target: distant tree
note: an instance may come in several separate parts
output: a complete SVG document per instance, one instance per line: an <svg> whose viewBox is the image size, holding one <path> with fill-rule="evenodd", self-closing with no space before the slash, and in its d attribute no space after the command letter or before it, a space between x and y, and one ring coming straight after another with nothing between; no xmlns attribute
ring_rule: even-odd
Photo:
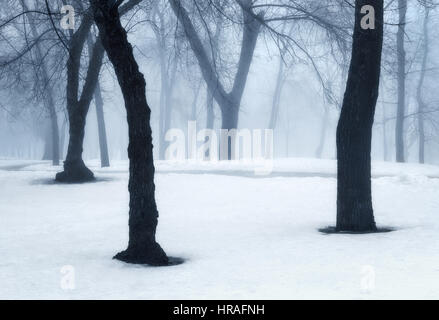
<svg viewBox="0 0 439 320"><path fill-rule="evenodd" d="M82 158L86 119L91 101L92 101L104 57L104 49L101 44L100 39L96 40L89 63L86 78L83 84L81 93L79 94L81 62L82 53L91 28L93 24L93 17L90 10L83 10L83 4L79 1L83 14L80 26L72 33L68 43L67 78L66 94L69 125L69 140L67 154L64 164L64 171L60 172L56 174L56 180L60 182L82 182L94 180L94 175L92 171L87 168Z"/></svg>
<svg viewBox="0 0 439 320"><path fill-rule="evenodd" d="M352 54L346 89L337 131L338 184L337 189L337 222L336 231L372 232L377 230L373 212L371 188L371 151L372 129L377 99L378 98L381 66L381 58L383 42L383 0L355 0L355 24L353 37ZM367 5L372 6L374 10L375 28L363 29L361 23L364 16L361 9Z"/></svg>
<svg viewBox="0 0 439 320"><path fill-rule="evenodd" d="M425 10L424 20L423 25L422 45L421 47L423 52L422 57L420 76L417 88L417 92L416 96L418 105L418 116L417 114L418 122L419 143L418 156L419 163L425 163L425 144L426 140L425 131L425 117L424 113L427 109L427 106L423 96L423 89L425 82L426 72L430 48L428 23L429 25L430 14L431 8L427 5L424 10Z"/></svg>
<svg viewBox="0 0 439 320"><path fill-rule="evenodd" d="M398 4L399 20L397 36L397 55L398 65L397 69L398 93L398 97L397 112L395 132L396 160L398 162L405 162L404 128L405 113L406 105L406 62L405 41L406 33L405 35L406 26L407 0L398 0Z"/></svg>
<svg viewBox="0 0 439 320"><path fill-rule="evenodd" d="M174 12L182 26L193 51L199 63L202 74L211 93L214 97L220 107L222 114L222 129L230 130L238 128L238 121L240 106L257 41L261 28L261 23L262 15L254 13L251 0L242 0L238 1L242 14L242 23L243 35L241 45L241 51L237 69L232 88L230 92L226 91L224 84L218 76L215 66L204 46L199 34L195 28L187 10L182 2L175 0L170 0L171 5ZM229 157L231 155L229 142Z"/></svg>
<svg viewBox="0 0 439 320"><path fill-rule="evenodd" d="M106 129L104 113L104 103L102 95L101 87L99 79L96 84L96 87L94 95L97 122L100 153L101 166L102 168L111 166L110 165ZM87 40L88 44L89 55L92 56L93 50L93 41L91 32Z"/></svg>
<svg viewBox="0 0 439 320"><path fill-rule="evenodd" d="M67 107L69 122L69 141L66 159L64 162L64 172L59 172L56 176L56 180L62 182L83 182L94 180L94 174L85 164L82 158L86 119L92 99L95 95L100 72L102 66L105 51L101 43L100 37L97 37L90 51L90 57L85 79L82 86L82 90L79 94L81 62L82 53L94 21L93 14L89 8L83 9L83 1L77 2L83 13L81 22L75 32L72 33L68 43L67 78L66 96L67 98ZM120 7L121 15L125 14L142 0L130 0L124 5Z"/></svg>
<svg viewBox="0 0 439 320"><path fill-rule="evenodd" d="M155 237L158 220L158 214L155 197L154 173L152 135L150 124L150 117L151 111L146 100L145 81L133 54L133 49L127 38L127 34L120 21L119 7L124 1L90 0L93 8L95 20L99 30L102 43L113 66L125 101L129 131L129 142L128 153L130 164L129 172L130 176L129 183L130 200L129 221L129 242L126 250L117 254L115 258L125 262L156 265L167 265L169 261L164 251L156 241Z"/></svg>

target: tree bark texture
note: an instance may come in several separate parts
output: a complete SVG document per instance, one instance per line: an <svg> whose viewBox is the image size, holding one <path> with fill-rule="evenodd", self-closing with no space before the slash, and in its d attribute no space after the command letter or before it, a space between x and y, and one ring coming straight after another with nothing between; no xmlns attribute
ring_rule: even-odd
<svg viewBox="0 0 439 320"><path fill-rule="evenodd" d="M337 189L337 218L336 231L344 231L363 232L376 231L376 226L373 211L371 189L371 150L372 128L379 89L382 47L383 43L383 0L356 0L355 11L355 25L353 37L352 55L347 84L337 131L338 184ZM362 15L361 8L366 5L374 6L376 24L375 29L362 29L361 24Z"/></svg>
<svg viewBox="0 0 439 320"><path fill-rule="evenodd" d="M126 250L117 254L114 258L130 263L158 265L167 265L169 261L164 251L156 241L155 237L158 220L158 214L155 197L154 173L152 135L150 124L150 117L151 111L147 103L145 88L146 83L133 54L132 46L128 41L126 31L121 25L119 13L116 5L111 5L107 0L91 0L94 11L95 21L98 26L103 45L113 66L124 97L129 131L129 140L128 155L130 164L129 171L129 186L130 198L129 221L129 242Z"/></svg>

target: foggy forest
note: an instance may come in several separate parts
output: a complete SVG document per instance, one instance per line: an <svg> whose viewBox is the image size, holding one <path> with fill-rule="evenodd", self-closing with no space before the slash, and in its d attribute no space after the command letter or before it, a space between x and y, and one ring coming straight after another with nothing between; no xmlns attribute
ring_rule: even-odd
<svg viewBox="0 0 439 320"><path fill-rule="evenodd" d="M439 2L435 0L1 0L0 17L0 299L438 299L439 292L439 122Z"/></svg>

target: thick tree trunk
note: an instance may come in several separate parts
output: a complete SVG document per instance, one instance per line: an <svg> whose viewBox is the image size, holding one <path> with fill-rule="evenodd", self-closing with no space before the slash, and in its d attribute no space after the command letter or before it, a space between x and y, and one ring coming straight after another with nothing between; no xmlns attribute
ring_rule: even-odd
<svg viewBox="0 0 439 320"><path fill-rule="evenodd" d="M397 36L397 50L398 70L397 74L398 82L398 100L395 132L396 160L398 162L405 162L404 128L405 111L406 79L405 65L406 55L404 46L405 38L405 30L407 7L407 0L398 0L399 14L399 22Z"/></svg>
<svg viewBox="0 0 439 320"><path fill-rule="evenodd" d="M96 111L98 128L99 144L100 148L100 152L101 166L102 168L110 166L110 162L109 158L107 138L106 131L105 118L104 114L103 105L104 105L99 80L96 85L95 95L94 93Z"/></svg>
<svg viewBox="0 0 439 320"><path fill-rule="evenodd" d="M56 180L60 182L84 182L94 180L94 175L85 165L82 158L85 123L90 104L94 94L98 80L104 54L105 51L101 43L100 37L96 39L92 52L86 77L80 97L79 96L79 78L81 63L81 57L83 49L93 23L93 14L87 10L79 27L71 37L69 45L69 57L67 63L67 107L69 119L69 142L67 154L64 164L64 171L56 174ZM119 8L121 16L130 10L142 0L130 0L124 5Z"/></svg>
<svg viewBox="0 0 439 320"><path fill-rule="evenodd" d="M79 80L80 58L85 39L79 47L74 41L75 45L71 51L67 67L68 80L67 89L67 107L69 119L69 142L66 159L64 163L64 171L56 174L56 180L60 182L84 182L94 180L94 174L86 166L82 158L86 119L90 104L96 89L104 54L104 49L98 37L95 43L91 57L85 82L79 101L78 98L78 90Z"/></svg>
<svg viewBox="0 0 439 320"><path fill-rule="evenodd" d="M371 150L372 128L379 87L383 34L383 0L356 0L355 11L355 26L353 38L352 56L346 90L337 131L338 184L337 192L337 220L336 231L342 231L364 232L377 231L373 213L371 189ZM362 30L361 23L362 16L361 8L366 5L372 5L375 10L375 29Z"/></svg>
<svg viewBox="0 0 439 320"><path fill-rule="evenodd" d="M425 7L425 13L423 29L424 38L423 41L423 56L421 69L421 73L418 85L417 91L418 113L418 121L419 143L419 151L418 149L419 163L425 163L425 134L424 113L426 108L424 100L423 101L422 91L425 79L426 70L429 51L429 36L428 29L429 9Z"/></svg>
<svg viewBox="0 0 439 320"><path fill-rule="evenodd" d="M105 0L91 0L94 9L95 19L102 37L102 42L109 58L114 67L123 95L127 112L127 118L129 129L129 141L128 154L130 162L129 172L130 176L129 184L130 200L129 223L129 242L126 250L118 254L114 257L125 262L156 265L168 265L168 259L165 253L156 241L155 237L158 220L158 213L155 200L154 172L152 136L150 124L150 109L146 101L145 80L134 57L132 47L128 41L126 32L120 22L119 9Z"/></svg>
<svg viewBox="0 0 439 320"><path fill-rule="evenodd" d="M56 181L63 182L80 182L89 181L94 179L94 175L85 165L82 159L85 120L93 92L95 88L95 84L91 83L94 75L90 72L92 68L89 68L81 99L78 99L79 80L81 56L86 39L92 25L93 19L89 12L86 12L79 28L71 37L69 45L69 57L67 63L67 85L66 89L68 118L69 118L69 141L67 155L64 164L64 171L56 174ZM96 63L98 63L99 57L102 62L103 53L103 49L101 49L102 54L99 54L97 49L93 54ZM83 94L89 93L90 99ZM98 73L95 78L97 79Z"/></svg>

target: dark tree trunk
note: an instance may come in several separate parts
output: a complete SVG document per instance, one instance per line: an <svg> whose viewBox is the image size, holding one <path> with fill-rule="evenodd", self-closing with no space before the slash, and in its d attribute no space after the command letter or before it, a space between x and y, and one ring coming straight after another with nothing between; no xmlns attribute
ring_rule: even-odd
<svg viewBox="0 0 439 320"><path fill-rule="evenodd" d="M69 58L67 62L67 106L69 122L69 142L66 159L64 163L64 171L56 174L56 180L62 182L84 182L94 180L94 175L85 165L82 158L83 146L86 118L93 95L94 95L100 72L105 51L99 38L97 38L93 48L85 81L80 97L79 96L79 78L81 63L81 57L83 49L93 23L93 14L87 10L79 28L72 34L69 45ZM122 16L142 0L130 0L124 5L120 7L120 13Z"/></svg>
<svg viewBox="0 0 439 320"><path fill-rule="evenodd" d="M67 107L69 119L69 142L66 159L64 163L64 171L56 174L56 180L62 182L84 182L94 180L94 174L86 166L82 158L86 119L90 104L94 94L98 80L104 54L104 49L98 37L95 43L91 57L85 82L79 101L78 98L78 91L80 62L81 54L85 39L78 45L75 41L73 47L70 51L70 55L67 68L68 77L67 92Z"/></svg>
<svg viewBox="0 0 439 320"><path fill-rule="evenodd" d="M100 151L101 167L109 167L110 165L107 140L105 120L103 105L104 105L100 85L98 80L96 87L95 94L94 93L97 119Z"/></svg>
<svg viewBox="0 0 439 320"><path fill-rule="evenodd" d="M118 8L105 0L91 0L95 16L95 20L98 26L104 47L113 66L124 97L129 129L129 141L128 154L130 162L129 175L130 208L129 215L129 242L126 250L117 254L115 258L126 262L156 265L168 265L168 259L165 253L156 241L155 237L158 220L158 213L155 200L154 172L152 136L150 124L150 109L146 101L145 80L134 57L132 47L128 41L126 31L121 25Z"/></svg>
<svg viewBox="0 0 439 320"><path fill-rule="evenodd" d="M90 60L90 66L87 74L87 78L82 92L81 99L78 99L80 66L82 51L88 34L89 34L93 19L89 12L87 11L79 28L71 37L69 45L69 57L67 63L67 107L69 122L69 141L67 155L64 164L64 171L56 174L56 180L60 182L80 182L89 181L94 179L94 175L85 165L82 159L84 132L86 117L99 72L103 56L103 49L98 50L94 50L92 59L94 64ZM96 75L96 67L99 62L99 67ZM94 65L95 74L91 72Z"/></svg>
<svg viewBox="0 0 439 320"><path fill-rule="evenodd" d="M405 162L404 127L405 112L406 78L405 66L406 55L404 46L405 38L405 30L407 6L407 0L398 0L399 14L399 22L397 36L397 50L398 70L397 74L398 82L398 100L395 133L396 143L395 141L396 149L396 162Z"/></svg>
<svg viewBox="0 0 439 320"><path fill-rule="evenodd" d="M383 37L383 0L356 0L355 11L355 26L353 38L352 56L345 95L337 130L338 185L337 204L337 220L336 231L342 231L364 232L377 231L373 213L371 189L371 149L372 129L376 104L378 98ZM369 29L365 30L361 28L361 8L365 5L372 5L375 10L376 18L376 24L375 29Z"/></svg>

